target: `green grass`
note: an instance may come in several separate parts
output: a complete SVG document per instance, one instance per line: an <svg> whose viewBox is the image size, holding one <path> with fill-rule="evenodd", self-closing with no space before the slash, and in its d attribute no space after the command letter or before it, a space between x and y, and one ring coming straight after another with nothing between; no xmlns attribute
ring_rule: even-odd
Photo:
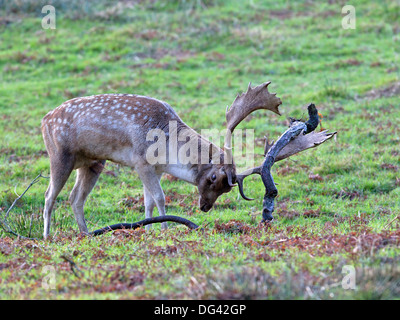
<svg viewBox="0 0 400 320"><path fill-rule="evenodd" d="M167 213L187 218L207 228L204 232L192 232L173 224L163 233L157 225L152 232L125 231L94 238L80 236L68 200L75 178L73 174L59 196L52 220L53 239L49 241L19 240L0 230L0 299L106 299L229 299L391 299L399 297L399 219L388 225L399 213L400 182L399 119L398 91L393 94L387 89L399 82L400 1L369 2L359 0L356 5L357 29L343 30L341 25L343 2L327 4L311 1L137 1L116 3L107 1L50 1L57 9L57 29L41 29L41 8L36 1L25 0L18 3L0 1L0 217L39 173L49 175L49 163L40 131L40 120L46 113L72 97L105 93L135 93L155 97L171 104L185 122L197 130L210 128L223 129L225 107L251 82L257 84L272 80L271 88L282 100L282 117L261 110L239 128L254 128L256 137L268 136L274 140L286 129L286 117L303 117L308 103L313 102L324 116L322 126L338 132L336 140L274 165L273 174L279 190L274 223L268 228L259 225L264 187L258 176L246 180L246 194L257 199L249 203L239 198L236 191L221 196L211 213L199 212L197 188L186 183L163 178L162 185L167 197ZM142 183L131 169L108 163L85 207L85 215L90 231L113 223L138 221L144 218ZM25 236L41 237L43 225L42 214L47 180L33 186L10 213L8 220L13 229ZM344 290L341 285L344 265L355 266L357 290ZM56 278L55 289L45 290L42 284L45 265L54 267ZM61 255L74 261L81 271L79 279ZM257 161L261 163L262 145L256 144ZM319 174L323 181L309 179L311 174Z"/></svg>

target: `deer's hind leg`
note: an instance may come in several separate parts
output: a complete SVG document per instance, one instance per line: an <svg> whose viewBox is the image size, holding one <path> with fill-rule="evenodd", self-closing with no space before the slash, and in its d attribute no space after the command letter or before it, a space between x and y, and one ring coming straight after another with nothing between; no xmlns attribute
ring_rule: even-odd
<svg viewBox="0 0 400 320"><path fill-rule="evenodd" d="M104 167L105 161L99 161L89 166L82 167L77 169L77 175L75 184L72 190L69 198L74 214L76 220L81 233L88 233L88 231L84 217L84 205L86 201L87 197L92 190L96 183Z"/></svg>

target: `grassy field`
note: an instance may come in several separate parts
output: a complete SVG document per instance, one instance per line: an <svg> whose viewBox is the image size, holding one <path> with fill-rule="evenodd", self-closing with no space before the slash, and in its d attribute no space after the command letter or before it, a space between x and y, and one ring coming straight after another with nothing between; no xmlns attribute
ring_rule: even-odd
<svg viewBox="0 0 400 320"><path fill-rule="evenodd" d="M0 1L0 218L38 174L49 175L49 162L40 131L40 121L46 113L72 97L108 93L135 93L154 97L168 102L188 125L196 129L224 128L225 108L248 83L258 84L270 80L270 88L282 99L281 116L261 110L239 127L254 129L256 137L256 162L261 165L264 134L275 140L287 127L287 117L302 117L309 103L314 102L323 116L322 127L338 132L336 138L317 148L276 164L273 173L279 192L276 202L275 221L269 226L260 225L264 187L259 177L248 178L246 194L257 199L251 202L243 201L235 190L220 197L212 211L203 214L198 208L198 193L195 187L167 176L161 178L169 214L185 217L206 228L204 232L190 231L184 227L171 224L166 232L155 226L152 231L119 231L94 238L80 236L67 198L74 182L74 172L59 196L52 220L52 240L20 240L0 229L0 299L370 299L395 299L400 297L400 222L398 218L400 206L400 103L400 1L356 1L356 29L343 29L341 10L346 1L224 1L220 0L174 1ZM85 216L90 231L113 223L138 221L144 218L142 185L135 171L109 162L85 205ZM42 213L48 180L42 179L30 189L9 214L7 221L13 230L25 236L41 238L43 227ZM50 2L56 7L56 29L43 29L41 7ZM347 288L346 280L355 279L355 288Z"/></svg>

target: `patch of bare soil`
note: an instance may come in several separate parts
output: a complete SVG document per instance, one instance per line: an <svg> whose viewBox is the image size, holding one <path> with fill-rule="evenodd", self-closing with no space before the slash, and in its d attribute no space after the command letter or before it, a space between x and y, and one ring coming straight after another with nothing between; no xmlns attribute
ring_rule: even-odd
<svg viewBox="0 0 400 320"><path fill-rule="evenodd" d="M395 96L400 95L400 82L396 82L384 88L381 88L373 89L369 91L365 94L365 97L369 99L375 99L385 97L391 97Z"/></svg>
<svg viewBox="0 0 400 320"><path fill-rule="evenodd" d="M173 67L175 68L173 63L162 63L158 61L166 56L170 56L175 58L176 63L184 63L190 58L196 55L197 53L192 51L182 50L172 50L160 48L149 52L143 53L136 53L135 58L139 60L149 58L156 60L156 62L152 63L143 63L139 62L129 66L130 69L150 68L167 69Z"/></svg>

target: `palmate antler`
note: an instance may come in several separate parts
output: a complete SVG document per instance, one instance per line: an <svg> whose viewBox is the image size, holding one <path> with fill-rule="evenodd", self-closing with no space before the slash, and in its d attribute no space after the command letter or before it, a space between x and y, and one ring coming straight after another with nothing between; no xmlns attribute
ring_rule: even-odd
<svg viewBox="0 0 400 320"><path fill-rule="evenodd" d="M233 162L232 147L232 134L237 125L251 113L256 110L262 109L271 110L280 116L279 107L282 103L280 98L276 97L276 93L270 93L267 88L271 81L262 84L251 89L251 82L248 86L247 92L237 96L232 105L227 107L226 113L227 127L227 131L225 137L224 149L225 151L225 163L232 164Z"/></svg>

